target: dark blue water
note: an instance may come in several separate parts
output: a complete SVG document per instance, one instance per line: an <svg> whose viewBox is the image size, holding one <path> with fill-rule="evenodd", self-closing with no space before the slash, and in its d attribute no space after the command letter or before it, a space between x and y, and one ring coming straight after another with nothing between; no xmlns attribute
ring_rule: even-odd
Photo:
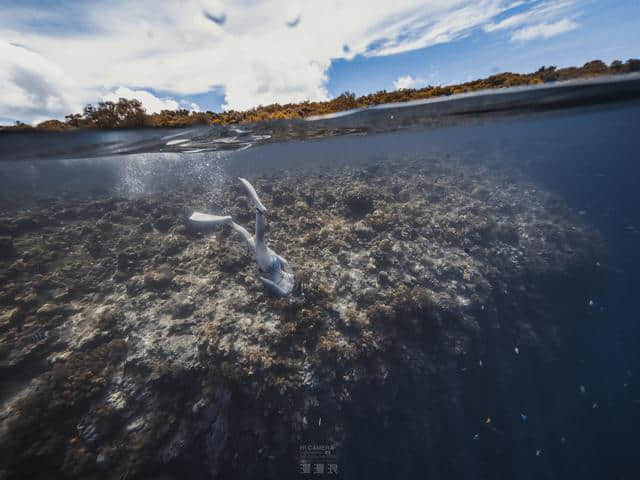
<svg viewBox="0 0 640 480"><path fill-rule="evenodd" d="M364 162L402 153L409 157L430 156L448 156L464 170L466 164L488 163L498 168L507 165L521 170L542 188L558 195L603 235L610 256L601 262L606 272L606 296L593 299L592 315L584 319L584 329L575 331L564 347L562 356L549 368L515 360L510 382L497 391L486 391L486 398L470 398L466 406L451 407L452 425L458 424L461 436L471 439L476 431L484 432L479 440L455 445L466 478L581 479L631 479L640 477L640 462L637 449L640 424L640 329L638 307L640 296L640 135L640 104L634 102L601 108L590 108L482 122L471 126L458 126L406 133L398 133L363 139L340 139L318 144L271 145L261 150L243 152L232 167L235 174L262 168L289 170L308 164ZM488 409L516 419L509 431L487 433L470 410L475 402L479 416ZM437 461L422 459L424 472ZM384 447L373 442L370 451ZM520 421L520 412L526 412L527 420Z"/></svg>
<svg viewBox="0 0 640 480"><path fill-rule="evenodd" d="M550 367L535 362L512 360L509 382L483 390L483 385L494 385L481 377L470 379L476 399L463 394L463 403L450 406L449 414L461 440L451 448L458 454L447 461L457 464L451 471L464 472L465 478L574 479L640 479L638 444L640 425L640 333L638 306L640 295L640 134L640 103L634 99L610 104L498 117L484 117L460 124L431 128L416 128L364 136L342 136L329 139L274 143L236 152L175 153L142 153L134 155L70 160L25 160L0 163L3 208L15 208L35 198L65 194L101 194L115 191L122 195L144 195L152 191L197 185L209 189L227 177L260 171L293 178L298 171L342 164L373 164L389 157L412 160L430 157L446 157L462 171L466 165L484 164L489 168L516 168L542 189L555 193L603 236L609 255L602 260L607 292L600 298L584 299L593 302L590 314L565 342L561 356ZM501 432L481 428L480 413L490 411L515 419ZM395 466L387 471L367 471L365 452L352 461L359 471L374 478L387 478L398 470ZM430 464L442 464L442 459L417 458L415 472L443 475L443 468L430 470ZM372 455L389 439L375 439L380 433L372 429L369 447ZM452 372L450 388L455 388L457 372ZM483 432L476 441L473 434Z"/></svg>
<svg viewBox="0 0 640 480"><path fill-rule="evenodd" d="M518 478L573 478L577 479L622 478L628 479L640 476L637 448L638 429L640 425L640 329L638 312L640 256L640 176L638 127L640 123L640 104L632 104L604 109L589 109L552 116L501 121L497 123L428 133L429 146L441 154L459 152L466 161L473 162L480 158L511 162L529 175L542 187L559 195L603 234L609 253L608 259L603 263L606 270L606 296L594 300L593 315L585 320L585 330L576 332L564 349L564 354L551 371L514 367L513 383L505 388L512 393L497 408L527 411L529 419L511 433L520 437L503 439L507 443L514 441L529 449L521 458L502 459L505 466L505 478L516 472ZM471 455L469 468L473 472L487 472L486 478L495 478L496 468L481 461L482 455ZM531 460L530 451L541 449L541 457Z"/></svg>
<svg viewBox="0 0 640 480"><path fill-rule="evenodd" d="M516 125L505 127L503 134L492 142L483 142L488 154L505 155L521 163L523 169L544 187L559 194L603 234L609 251L606 267L607 291L605 298L594 300L594 315L586 321L594 328L586 336L577 331L575 342L566 353L555 378L538 380L544 384L540 404L553 423L547 426L548 431L561 425L566 429L567 449L555 447L549 466L558 478L637 478L640 474L637 452L637 437L640 424L640 371L638 309L640 258L640 209L640 166L638 159L640 140L637 135L640 118L640 106L636 104L609 110L584 112L580 115L563 115L553 119L532 121L525 124L526 133ZM580 394L579 385L585 385L586 394Z"/></svg>

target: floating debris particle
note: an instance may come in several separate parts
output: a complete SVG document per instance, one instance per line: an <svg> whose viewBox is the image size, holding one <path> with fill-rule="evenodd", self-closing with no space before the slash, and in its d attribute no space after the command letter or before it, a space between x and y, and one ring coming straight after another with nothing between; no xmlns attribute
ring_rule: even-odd
<svg viewBox="0 0 640 480"><path fill-rule="evenodd" d="M562 444L564 445L566 442L567 441L565 437L564 436L560 438L561 445Z"/></svg>
<svg viewBox="0 0 640 480"><path fill-rule="evenodd" d="M521 413L520 416L521 419L524 423L528 418L528 417L525 413Z"/></svg>
<svg viewBox="0 0 640 480"><path fill-rule="evenodd" d="M595 409L599 407L597 406L599 406L597 402L594 402L592 405L592 409Z"/></svg>
<svg viewBox="0 0 640 480"><path fill-rule="evenodd" d="M542 451L538 449L537 451L536 449L536 457L539 457L541 455Z"/></svg>
<svg viewBox="0 0 640 480"><path fill-rule="evenodd" d="M473 436L473 440L479 440L480 437L478 433L477 433Z"/></svg>
<svg viewBox="0 0 640 480"><path fill-rule="evenodd" d="M490 424L492 421L491 417L487 417L485 421L485 424Z"/></svg>
<svg viewBox="0 0 640 480"><path fill-rule="evenodd" d="M515 354L518 355L519 355L519 349L520 348L516 347L514 349Z"/></svg>
<svg viewBox="0 0 640 480"><path fill-rule="evenodd" d="M581 394L585 394L586 393L586 389L584 385L580 385L579 388Z"/></svg>
<svg viewBox="0 0 640 480"><path fill-rule="evenodd" d="M481 368L483 366L483 362L484 361L480 360L479 359L478 364Z"/></svg>
<svg viewBox="0 0 640 480"><path fill-rule="evenodd" d="M589 300L588 304L590 307L594 306L594 302L593 300Z"/></svg>

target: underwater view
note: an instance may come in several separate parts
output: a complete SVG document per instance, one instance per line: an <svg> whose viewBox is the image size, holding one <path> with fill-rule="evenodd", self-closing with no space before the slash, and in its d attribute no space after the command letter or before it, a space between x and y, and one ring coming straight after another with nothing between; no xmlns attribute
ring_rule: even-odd
<svg viewBox="0 0 640 480"><path fill-rule="evenodd" d="M634 479L640 475L637 441L640 422L640 328L638 324L640 217L640 77L627 77L448 97L440 100L372 108L318 119L176 129L3 133L0 142L0 479L54 478L139 479L279 478L588 479Z"/></svg>
<svg viewBox="0 0 640 480"><path fill-rule="evenodd" d="M639 480L640 473L640 1L544 0L78 0L0 0L0 480Z"/></svg>

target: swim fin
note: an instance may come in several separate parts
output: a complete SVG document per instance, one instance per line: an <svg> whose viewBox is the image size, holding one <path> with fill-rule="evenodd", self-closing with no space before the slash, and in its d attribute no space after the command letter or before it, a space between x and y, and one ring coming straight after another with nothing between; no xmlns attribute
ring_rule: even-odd
<svg viewBox="0 0 640 480"><path fill-rule="evenodd" d="M196 222L204 223L213 225L222 224L229 224L232 220L232 216L220 216L207 214L199 212L193 212L189 219L190 220Z"/></svg>
<svg viewBox="0 0 640 480"><path fill-rule="evenodd" d="M253 186L245 179L239 177L239 179L242 183L247 191L253 202L255 208L259 210L264 215L267 211L263 204L261 202Z"/></svg>

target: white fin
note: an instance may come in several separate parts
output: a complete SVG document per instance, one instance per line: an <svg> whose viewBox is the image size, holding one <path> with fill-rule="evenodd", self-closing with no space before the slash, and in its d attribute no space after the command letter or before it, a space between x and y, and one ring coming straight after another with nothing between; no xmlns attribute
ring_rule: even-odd
<svg viewBox="0 0 640 480"><path fill-rule="evenodd" d="M252 200L255 208L256 208L263 214L265 214L267 210L261 202L253 186L245 179L239 177L239 179L243 184L248 193Z"/></svg>
<svg viewBox="0 0 640 480"><path fill-rule="evenodd" d="M232 216L220 216L207 214L199 212L194 212L189 218L191 221L210 224L227 224L232 221Z"/></svg>

